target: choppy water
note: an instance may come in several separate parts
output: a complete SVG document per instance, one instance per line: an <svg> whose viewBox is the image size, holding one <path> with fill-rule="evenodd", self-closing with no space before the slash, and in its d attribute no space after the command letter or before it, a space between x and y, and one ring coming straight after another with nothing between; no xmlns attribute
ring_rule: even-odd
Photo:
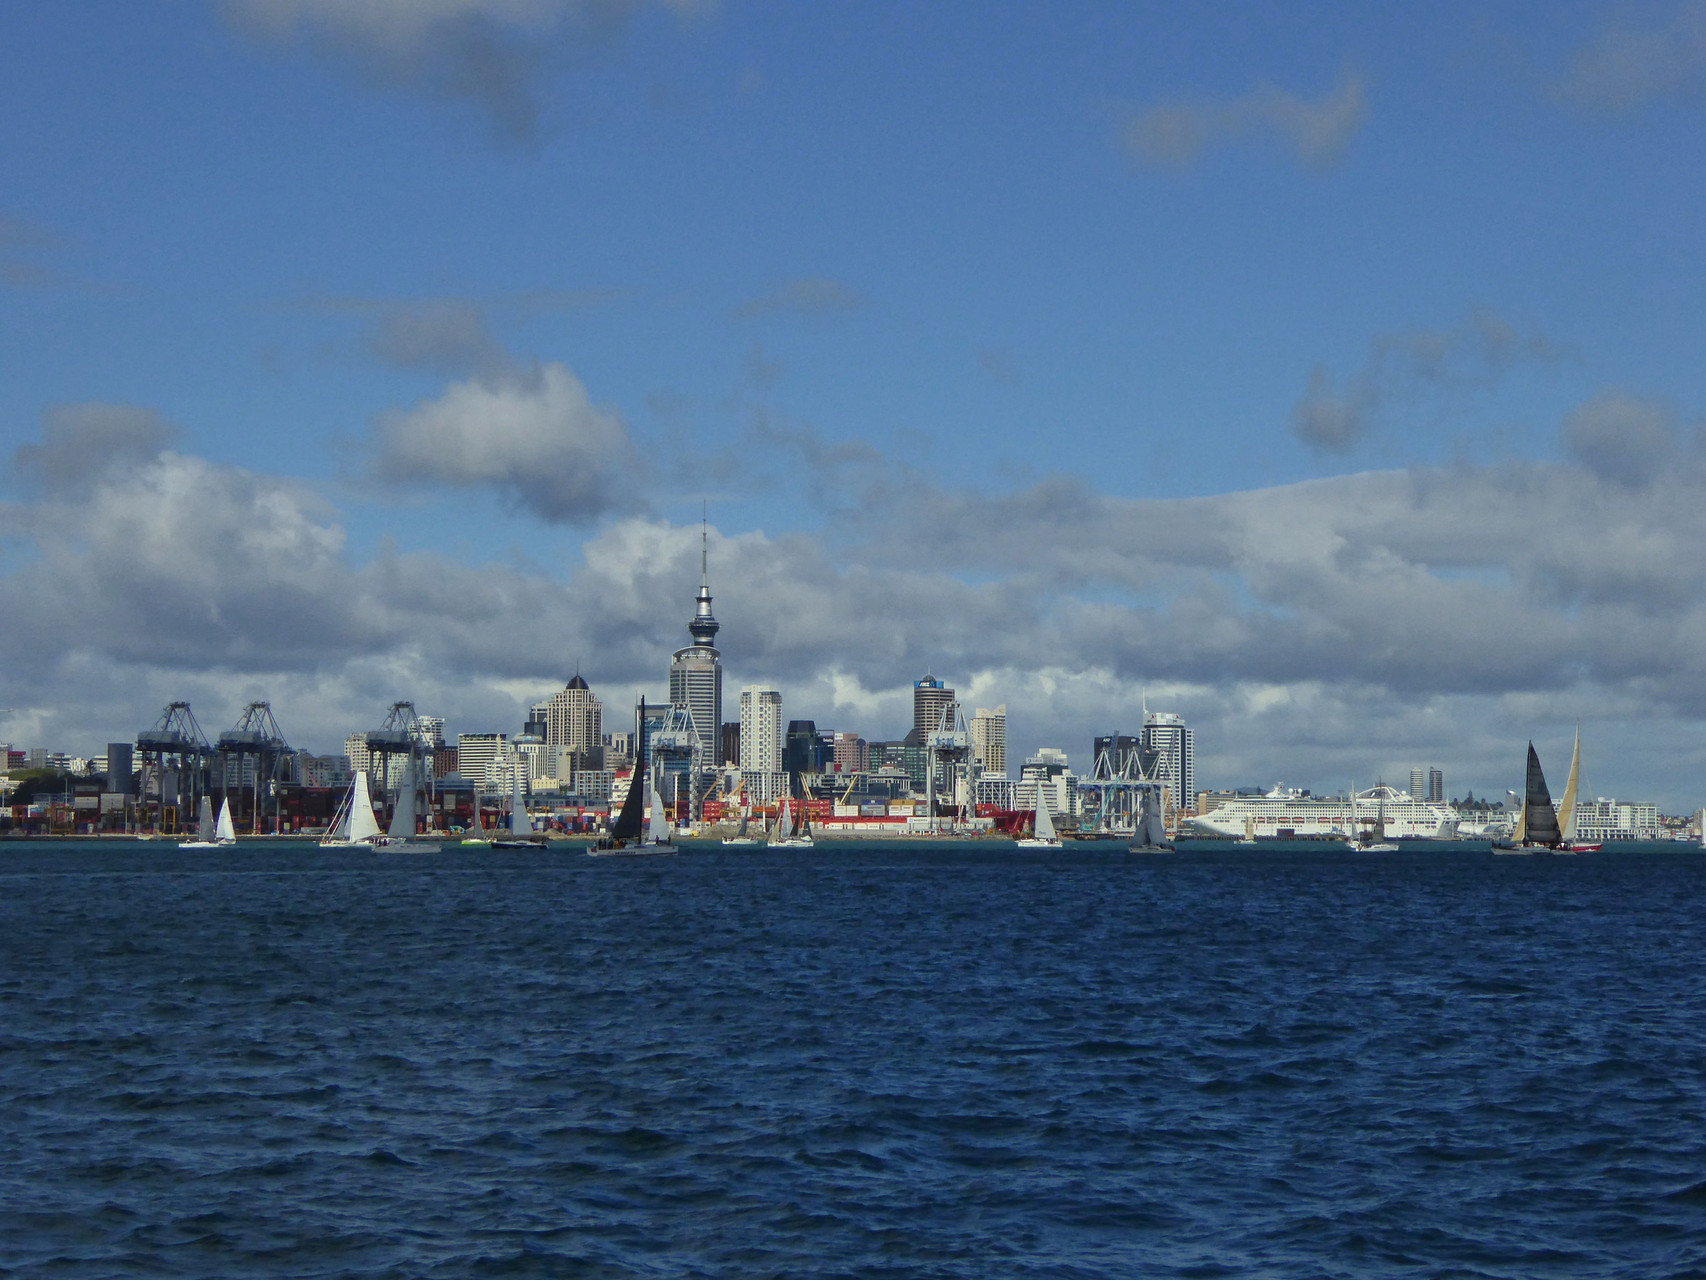
<svg viewBox="0 0 1706 1280"><path fill-rule="evenodd" d="M1706 1275L1706 857L1673 852L1498 860L1485 853L1187 852L1171 858L876 848L601 861L566 853L356 860L285 845L200 855L127 846L0 846L0 1274L69 1276L1671 1276Z"/></svg>

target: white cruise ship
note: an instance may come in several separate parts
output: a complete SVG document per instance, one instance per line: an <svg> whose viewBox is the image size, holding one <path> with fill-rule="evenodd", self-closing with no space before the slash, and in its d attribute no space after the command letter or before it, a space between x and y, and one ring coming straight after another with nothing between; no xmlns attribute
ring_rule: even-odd
<svg viewBox="0 0 1706 1280"><path fill-rule="evenodd" d="M1457 838L1457 815L1448 805L1417 800L1405 791L1383 786L1356 793L1354 798L1311 796L1297 790L1277 787L1266 795L1242 797L1221 804L1205 814L1185 820L1186 830L1197 835L1238 839L1244 837L1253 819L1253 834L1259 838L1342 839L1376 822L1383 806L1387 838L1444 840Z"/></svg>

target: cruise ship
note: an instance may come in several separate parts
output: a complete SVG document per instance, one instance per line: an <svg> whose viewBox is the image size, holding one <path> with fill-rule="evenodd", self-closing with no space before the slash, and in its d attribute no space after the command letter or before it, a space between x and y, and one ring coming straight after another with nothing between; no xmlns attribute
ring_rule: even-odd
<svg viewBox="0 0 1706 1280"><path fill-rule="evenodd" d="M1242 838L1251 833L1258 838L1344 839L1363 826L1375 824L1383 807L1387 838L1443 840L1457 838L1457 815L1448 805L1417 800L1407 792L1386 785L1355 793L1355 802L1344 796L1312 796L1302 791L1277 787L1266 795L1242 797L1221 804L1205 814L1185 820L1186 831L1199 836Z"/></svg>

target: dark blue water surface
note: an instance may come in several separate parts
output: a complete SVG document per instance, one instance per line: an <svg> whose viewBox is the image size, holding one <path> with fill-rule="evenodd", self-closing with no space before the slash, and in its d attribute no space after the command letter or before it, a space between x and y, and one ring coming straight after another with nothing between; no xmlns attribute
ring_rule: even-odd
<svg viewBox="0 0 1706 1280"><path fill-rule="evenodd" d="M1148 859L1119 853L822 846L809 854L702 851L667 860L594 860L574 852L357 858L277 843L203 855L122 844L0 846L0 1274L65 1276L1661 1276L1706 1275L1706 858L1672 851L1513 859L1447 848L1391 855L1202 849Z"/></svg>

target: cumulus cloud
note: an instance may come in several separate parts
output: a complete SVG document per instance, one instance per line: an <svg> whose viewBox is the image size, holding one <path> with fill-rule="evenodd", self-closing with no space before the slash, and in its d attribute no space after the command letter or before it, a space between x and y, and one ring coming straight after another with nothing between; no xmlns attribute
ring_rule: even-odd
<svg viewBox="0 0 1706 1280"><path fill-rule="evenodd" d="M77 490L113 471L150 462L178 437L178 431L154 410L125 405L91 403L55 406L45 414L41 443L19 446L13 458L19 470L53 492Z"/></svg>
<svg viewBox="0 0 1706 1280"><path fill-rule="evenodd" d="M749 318L781 312L808 315L824 315L856 309L865 304L865 299L842 283L830 278L791 278L769 293L748 300L737 311L738 317Z"/></svg>
<svg viewBox="0 0 1706 1280"><path fill-rule="evenodd" d="M1552 363L1569 357L1566 349L1538 334L1525 334L1494 313L1482 311L1451 331L1418 329L1376 337L1362 367L1341 382L1322 364L1312 369L1305 393L1292 410L1291 428L1299 441L1326 452L1344 452L1354 447L1374 428L1383 409L1445 391L1489 387L1519 365Z"/></svg>
<svg viewBox="0 0 1706 1280"><path fill-rule="evenodd" d="M1674 415L1621 393L1602 394L1562 424L1568 462L1369 473L1191 500L1111 498L1064 477L1001 495L941 486L890 461L891 486L856 493L816 533L710 532L711 577L729 681L766 680L782 686L789 713L882 738L905 731L908 683L929 666L977 702L1008 702L1016 754L1048 741L1082 754L1092 733L1133 727L1143 689L1196 723L1206 778L1334 784L1423 761L1514 778L1525 737L1574 719L1639 725L1619 740L1643 769L1681 781L1680 765L1662 757L1706 712L1706 464ZM233 718L242 697L271 697L283 720L331 746L401 696L461 718L460 728L497 728L579 663L619 717L634 690L660 693L671 650L683 643L698 573L699 528L633 516L600 524L566 575L392 552L352 561L337 513L301 485L153 447L145 429L130 461L11 507L10 530L31 552L0 561L0 608L10 625L0 702L61 707L42 730L114 716L92 741L133 731L170 696L225 699ZM518 390L464 383L433 406L507 395L578 404L562 373L543 370ZM1612 470L1632 443L1666 461L1634 471ZM812 448L777 437L775 454ZM1615 729L1599 732L1608 764Z"/></svg>
<svg viewBox="0 0 1706 1280"><path fill-rule="evenodd" d="M1158 166L1181 167L1191 165L1208 146L1245 137L1272 140L1288 147L1300 164L1321 169L1337 163L1359 130L1367 112L1365 88L1360 76L1346 76L1336 89L1314 101L1264 83L1242 97L1220 100L1207 99L1158 105L1130 114L1123 127L1122 141L1127 154L1138 161Z"/></svg>
<svg viewBox="0 0 1706 1280"><path fill-rule="evenodd" d="M1602 391L1567 416L1561 426L1561 438L1568 454L1588 467L1622 485L1637 488L1648 485L1676 460L1680 444L1673 412L1664 405L1617 390Z"/></svg>
<svg viewBox="0 0 1706 1280"><path fill-rule="evenodd" d="M452 385L443 395L407 410L383 413L374 421L376 475L393 481L491 489L508 496L548 522L585 525L626 497L617 490L631 463L631 443L626 426L614 411L593 405L582 382L562 364L550 363L528 368L507 367Z"/></svg>
<svg viewBox="0 0 1706 1280"><path fill-rule="evenodd" d="M624 28L643 0L225 0L224 11L236 27L278 44L300 43L355 67L373 84L473 104L483 110L497 136L516 141L534 136L540 125L539 85L550 69L571 53L597 46ZM665 7L682 14L701 7L695 0L666 0Z"/></svg>
<svg viewBox="0 0 1706 1280"><path fill-rule="evenodd" d="M1706 85L1706 1L1693 0L1674 9L1668 21L1642 28L1619 24L1608 26L1575 55L1568 72L1558 87L1562 97L1589 108L1617 111L1628 110L1657 99L1698 94Z"/></svg>

